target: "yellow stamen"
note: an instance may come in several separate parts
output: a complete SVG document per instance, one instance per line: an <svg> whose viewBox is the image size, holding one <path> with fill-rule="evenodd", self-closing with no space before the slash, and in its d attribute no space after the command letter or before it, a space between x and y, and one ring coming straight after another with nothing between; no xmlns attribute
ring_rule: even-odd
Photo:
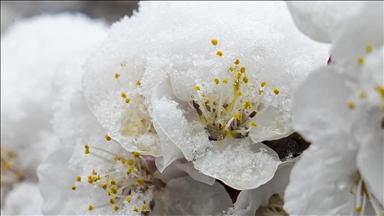
<svg viewBox="0 0 384 216"><path fill-rule="evenodd" d="M94 206L90 205L88 209L90 211L92 211L94 208Z"/></svg>
<svg viewBox="0 0 384 216"><path fill-rule="evenodd" d="M267 81L266 83L265 81L261 83L261 87L265 87L267 85Z"/></svg>
<svg viewBox="0 0 384 216"><path fill-rule="evenodd" d="M138 212L140 210L135 206L133 209L133 211Z"/></svg>
<svg viewBox="0 0 384 216"><path fill-rule="evenodd" d="M81 182L81 176L77 176L76 181Z"/></svg>
<svg viewBox="0 0 384 216"><path fill-rule="evenodd" d="M141 211L145 212L146 210L147 212L147 206L145 205L143 205L141 209Z"/></svg>
<svg viewBox="0 0 384 216"><path fill-rule="evenodd" d="M141 85L141 81L139 79L136 83L136 85L140 86Z"/></svg>
<svg viewBox="0 0 384 216"><path fill-rule="evenodd" d="M260 90L258 91L259 95L263 94L265 92L262 90Z"/></svg>
<svg viewBox="0 0 384 216"><path fill-rule="evenodd" d="M221 51L217 51L216 54L216 55L221 57L223 54Z"/></svg>
<svg viewBox="0 0 384 216"><path fill-rule="evenodd" d="M129 204L131 201L131 197L127 197L126 200Z"/></svg>
<svg viewBox="0 0 384 216"><path fill-rule="evenodd" d="M364 99L365 99L367 95L366 94L365 92L362 92L359 94L359 98Z"/></svg>
<svg viewBox="0 0 384 216"><path fill-rule="evenodd" d="M369 53L373 51L373 46L369 45L366 47L366 52Z"/></svg>
<svg viewBox="0 0 384 216"><path fill-rule="evenodd" d="M197 86L197 84L194 88L194 90L199 91L200 91L200 86Z"/></svg>
<svg viewBox="0 0 384 216"><path fill-rule="evenodd" d="M212 45L216 46L218 44L218 40L216 39L212 39L211 41Z"/></svg>
<svg viewBox="0 0 384 216"><path fill-rule="evenodd" d="M89 146L87 143L85 146L85 154L89 154L90 153Z"/></svg>
<svg viewBox="0 0 384 216"><path fill-rule="evenodd" d="M380 95L382 100L384 100L384 86L379 86L379 85L375 87L375 89Z"/></svg>
<svg viewBox="0 0 384 216"><path fill-rule="evenodd" d="M120 76L120 74L119 73L115 73L115 76L114 76L117 80Z"/></svg>
<svg viewBox="0 0 384 216"><path fill-rule="evenodd" d="M234 64L238 65L240 62L239 58L238 60L237 58L234 63Z"/></svg>
<svg viewBox="0 0 384 216"><path fill-rule="evenodd" d="M135 156L133 157L140 157L142 155L138 152L133 152L131 153Z"/></svg>
<svg viewBox="0 0 384 216"><path fill-rule="evenodd" d="M244 83L248 83L249 80L247 76L246 75L243 79L243 81Z"/></svg>
<svg viewBox="0 0 384 216"><path fill-rule="evenodd" d="M108 135L105 136L105 137L107 141L111 141L112 138Z"/></svg>
<svg viewBox="0 0 384 216"><path fill-rule="evenodd" d="M280 93L279 89L275 88L273 90L274 94L278 95Z"/></svg>
<svg viewBox="0 0 384 216"><path fill-rule="evenodd" d="M114 206L114 210L117 211L119 210L119 207L118 206Z"/></svg>
<svg viewBox="0 0 384 216"><path fill-rule="evenodd" d="M111 198L110 201L111 204L115 204L116 200L115 198Z"/></svg>
<svg viewBox="0 0 384 216"><path fill-rule="evenodd" d="M139 179L136 181L138 185L143 185L144 184L144 180L143 179Z"/></svg>
<svg viewBox="0 0 384 216"><path fill-rule="evenodd" d="M255 127L257 126L257 123L253 121L250 123L250 126Z"/></svg>
<svg viewBox="0 0 384 216"><path fill-rule="evenodd" d="M72 185L71 188L72 190L76 190L76 186L74 185Z"/></svg>
<svg viewBox="0 0 384 216"><path fill-rule="evenodd" d="M121 96L122 98L126 98L127 97L126 93L123 92L122 94L121 92Z"/></svg>
<svg viewBox="0 0 384 216"><path fill-rule="evenodd" d="M215 78L214 81L216 84L219 84L220 82L218 78Z"/></svg>
<svg viewBox="0 0 384 216"><path fill-rule="evenodd" d="M362 211L362 207L360 206L355 208L356 212L361 212Z"/></svg>
<svg viewBox="0 0 384 216"><path fill-rule="evenodd" d="M237 93L237 96L241 97L239 96L242 96L242 92L241 91L237 91L236 95Z"/></svg>
<svg viewBox="0 0 384 216"><path fill-rule="evenodd" d="M349 102L348 104L348 108L351 109L351 110L355 108L355 104L353 102Z"/></svg>
<svg viewBox="0 0 384 216"><path fill-rule="evenodd" d="M228 81L229 80L225 79L221 82L226 83L228 83Z"/></svg>
<svg viewBox="0 0 384 216"><path fill-rule="evenodd" d="M234 115L233 113L233 118L239 120L243 119L242 118L242 115L241 115L237 113L235 113Z"/></svg>
<svg viewBox="0 0 384 216"><path fill-rule="evenodd" d="M125 101L127 103L129 103L131 99L130 98L126 98Z"/></svg>
<svg viewBox="0 0 384 216"><path fill-rule="evenodd" d="M245 67L241 67L240 70L241 73L243 73L247 70L246 69Z"/></svg>
<svg viewBox="0 0 384 216"><path fill-rule="evenodd" d="M133 164L134 166L134 162L135 163L133 159L129 159L131 160L128 160L128 165L132 166Z"/></svg>
<svg viewBox="0 0 384 216"><path fill-rule="evenodd" d="M357 63L360 65L364 64L365 61L363 57L359 57L357 60Z"/></svg>

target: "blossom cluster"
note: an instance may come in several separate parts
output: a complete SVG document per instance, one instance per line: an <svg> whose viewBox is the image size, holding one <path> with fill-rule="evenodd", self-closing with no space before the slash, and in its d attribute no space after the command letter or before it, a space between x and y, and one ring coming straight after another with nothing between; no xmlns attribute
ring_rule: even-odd
<svg viewBox="0 0 384 216"><path fill-rule="evenodd" d="M383 3L269 2L141 2L132 17L125 17L108 28L104 22L73 14L46 15L19 22L2 37L2 69L5 80L2 104L1 171L2 214L87 215L350 215L383 215L384 92L383 67Z"/></svg>

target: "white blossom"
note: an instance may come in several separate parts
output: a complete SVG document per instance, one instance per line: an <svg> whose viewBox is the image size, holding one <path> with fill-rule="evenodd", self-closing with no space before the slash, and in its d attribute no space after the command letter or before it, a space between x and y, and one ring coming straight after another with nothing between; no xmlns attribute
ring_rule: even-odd
<svg viewBox="0 0 384 216"><path fill-rule="evenodd" d="M384 152L384 139L383 135L384 111L383 56L383 3L379 2L355 3L352 8L354 12L331 15L333 22L329 31L329 39L333 46L331 54L332 62L329 66L320 68L315 71L300 85L294 98L293 113L293 126L307 139L313 143L292 171L290 184L287 189L285 196L286 203L284 207L288 213L295 215L299 214L366 215L384 215L382 178L384 170L383 164ZM303 20L295 20L299 26L318 26L319 15L336 10L340 11L344 9L338 4L319 5L316 9L320 13L312 14L313 19ZM307 14L305 8L314 6L310 4L289 3L294 17ZM323 32L327 29L318 29L310 27L301 29L310 36L319 30Z"/></svg>

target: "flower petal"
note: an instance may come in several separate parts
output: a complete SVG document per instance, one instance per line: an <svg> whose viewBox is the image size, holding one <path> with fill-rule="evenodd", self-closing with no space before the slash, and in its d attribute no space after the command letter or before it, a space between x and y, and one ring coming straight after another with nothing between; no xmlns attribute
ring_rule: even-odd
<svg viewBox="0 0 384 216"><path fill-rule="evenodd" d="M211 176L222 181L231 187L240 190L244 190L256 188L270 180L274 175L280 163L277 153L272 150L268 147L260 143L256 144L252 144L252 142L249 138L245 139L234 139L228 138L220 141L213 142L213 147L207 150L207 153L193 162L198 170L206 175Z"/></svg>
<svg viewBox="0 0 384 216"><path fill-rule="evenodd" d="M311 38L318 41L330 43L332 40L332 31L335 25L342 18L347 15L350 15L356 13L358 8L361 7L361 3L353 2L315 2L317 1L309 2L299 2L289 1L291 2L286 2L294 21L296 25L303 33L307 35Z"/></svg>
<svg viewBox="0 0 384 216"><path fill-rule="evenodd" d="M232 202L229 196L223 186L217 182L211 186L194 180L190 177L182 177L169 181L163 191L159 192L154 201L155 205L151 214L156 215L217 215L231 206Z"/></svg>

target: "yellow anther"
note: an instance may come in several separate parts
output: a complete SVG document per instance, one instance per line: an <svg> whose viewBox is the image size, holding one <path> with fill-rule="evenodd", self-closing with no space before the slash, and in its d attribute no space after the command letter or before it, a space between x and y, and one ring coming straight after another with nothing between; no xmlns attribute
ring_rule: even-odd
<svg viewBox="0 0 384 216"><path fill-rule="evenodd" d="M138 152L132 152L133 156L136 157L140 157L142 155Z"/></svg>
<svg viewBox="0 0 384 216"><path fill-rule="evenodd" d="M114 206L114 210L117 211L119 210L119 207L118 206Z"/></svg>
<svg viewBox="0 0 384 216"><path fill-rule="evenodd" d="M126 98L125 101L127 103L128 103L132 100L130 98Z"/></svg>
<svg viewBox="0 0 384 216"><path fill-rule="evenodd" d="M107 184L101 184L100 187L104 189L105 191L107 187Z"/></svg>
<svg viewBox="0 0 384 216"><path fill-rule="evenodd" d="M112 138L108 135L105 136L105 137L107 141L111 141Z"/></svg>
<svg viewBox="0 0 384 216"><path fill-rule="evenodd" d="M251 128L252 127L256 127L257 125L257 123L253 121L250 123Z"/></svg>
<svg viewBox="0 0 384 216"><path fill-rule="evenodd" d="M362 211L362 207L360 206L361 207L357 207L355 208L356 212L361 212Z"/></svg>
<svg viewBox="0 0 384 216"><path fill-rule="evenodd" d="M234 115L233 113L233 118L239 120L243 119L242 118L242 115L241 115L237 113L235 113Z"/></svg>
<svg viewBox="0 0 384 216"><path fill-rule="evenodd" d="M225 79L221 82L226 83L228 83L228 81L229 80Z"/></svg>
<svg viewBox="0 0 384 216"><path fill-rule="evenodd" d="M72 190L76 190L77 187L74 185L72 185L71 188Z"/></svg>
<svg viewBox="0 0 384 216"><path fill-rule="evenodd" d="M365 92L362 92L359 94L359 98L364 99L365 99L367 95L366 94Z"/></svg>
<svg viewBox="0 0 384 216"><path fill-rule="evenodd" d="M116 199L115 198L111 198L110 201L111 204L115 204L116 203Z"/></svg>
<svg viewBox="0 0 384 216"><path fill-rule="evenodd" d="M119 73L115 73L115 76L114 76L117 80L120 76L120 74Z"/></svg>
<svg viewBox="0 0 384 216"><path fill-rule="evenodd" d="M13 158L17 157L16 156L16 152L15 152L11 150L7 152L7 156L12 159Z"/></svg>
<svg viewBox="0 0 384 216"><path fill-rule="evenodd" d="M382 100L384 100L384 86L379 86L379 85L375 87L375 89L380 95Z"/></svg>
<svg viewBox="0 0 384 216"><path fill-rule="evenodd" d="M238 60L237 58L234 63L234 64L238 65L240 62L239 58Z"/></svg>
<svg viewBox="0 0 384 216"><path fill-rule="evenodd" d="M94 206L90 205L88 208L89 211L92 211L94 208Z"/></svg>
<svg viewBox="0 0 384 216"><path fill-rule="evenodd" d="M263 88L267 85L267 81L266 83L265 81L261 83L261 87L263 87Z"/></svg>
<svg viewBox="0 0 384 216"><path fill-rule="evenodd" d="M122 98L126 98L127 97L126 93L123 92L122 94L121 92L121 96Z"/></svg>
<svg viewBox="0 0 384 216"><path fill-rule="evenodd" d="M278 95L280 92L278 88L274 88L273 90L274 94Z"/></svg>
<svg viewBox="0 0 384 216"><path fill-rule="evenodd" d="M145 205L143 205L141 209L141 211L145 212L146 210L147 212L147 206Z"/></svg>
<svg viewBox="0 0 384 216"><path fill-rule="evenodd" d="M135 206L133 209L133 211L138 212L140 210Z"/></svg>
<svg viewBox="0 0 384 216"><path fill-rule="evenodd" d="M128 161L128 165L130 165L131 166L135 164L135 161L133 159L129 159Z"/></svg>
<svg viewBox="0 0 384 216"><path fill-rule="evenodd" d="M218 78L215 78L214 81L216 84L219 84L220 82Z"/></svg>
<svg viewBox="0 0 384 216"><path fill-rule="evenodd" d="M348 108L351 109L351 110L355 108L355 104L353 102L349 102L348 104Z"/></svg>
<svg viewBox="0 0 384 216"><path fill-rule="evenodd" d="M216 54L216 55L221 57L223 54L221 51L217 51Z"/></svg>
<svg viewBox="0 0 384 216"><path fill-rule="evenodd" d="M246 69L245 67L241 67L240 70L241 73L243 73L247 70Z"/></svg>
<svg viewBox="0 0 384 216"><path fill-rule="evenodd" d="M144 180L142 179L137 179L137 181L136 181L138 185L143 185L144 184Z"/></svg>
<svg viewBox="0 0 384 216"><path fill-rule="evenodd" d="M232 134L232 132L228 129L227 131L226 129L226 134L227 136L231 136Z"/></svg>
<svg viewBox="0 0 384 216"><path fill-rule="evenodd" d="M242 92L240 91L238 91L236 92L237 96L242 96Z"/></svg>
<svg viewBox="0 0 384 216"><path fill-rule="evenodd" d="M207 99L205 100L205 104L207 104L211 101L208 99Z"/></svg>
<svg viewBox="0 0 384 216"><path fill-rule="evenodd" d="M131 197L127 197L126 200L129 204L131 201Z"/></svg>
<svg viewBox="0 0 384 216"><path fill-rule="evenodd" d="M249 79L247 76L244 76L243 81L244 83L248 83Z"/></svg>
<svg viewBox="0 0 384 216"><path fill-rule="evenodd" d="M261 90L258 91L259 95L260 95L264 93L264 90L259 89Z"/></svg>
<svg viewBox="0 0 384 216"><path fill-rule="evenodd" d="M235 69L235 67L229 67L228 71L234 71Z"/></svg>
<svg viewBox="0 0 384 216"><path fill-rule="evenodd" d="M128 169L128 174L130 174L134 172L136 170L132 167Z"/></svg>
<svg viewBox="0 0 384 216"><path fill-rule="evenodd" d="M89 146L87 143L85 146L85 154L89 154L90 152Z"/></svg>
<svg viewBox="0 0 384 216"><path fill-rule="evenodd" d="M364 64L365 61L363 57L358 57L357 62L360 66L361 65Z"/></svg>
<svg viewBox="0 0 384 216"><path fill-rule="evenodd" d="M200 86L197 86L197 84L194 88L194 90L199 91L200 91Z"/></svg>
<svg viewBox="0 0 384 216"><path fill-rule="evenodd" d="M218 44L218 40L216 39L212 39L211 41L212 45L216 46Z"/></svg>
<svg viewBox="0 0 384 216"><path fill-rule="evenodd" d="M251 102L250 101L246 101L244 104L244 106L247 110L248 109L251 107Z"/></svg>
<svg viewBox="0 0 384 216"><path fill-rule="evenodd" d="M76 181L81 182L81 176L77 176Z"/></svg>
<svg viewBox="0 0 384 216"><path fill-rule="evenodd" d="M112 180L111 183L111 185L116 185L116 181L114 180Z"/></svg>
<svg viewBox="0 0 384 216"><path fill-rule="evenodd" d="M97 173L94 169L92 172L93 175L97 175Z"/></svg>
<svg viewBox="0 0 384 216"><path fill-rule="evenodd" d="M226 127L226 123L223 123L220 128L222 129Z"/></svg>
<svg viewBox="0 0 384 216"><path fill-rule="evenodd" d="M139 79L136 83L136 85L140 86L141 85L141 81Z"/></svg>
<svg viewBox="0 0 384 216"><path fill-rule="evenodd" d="M239 79L241 78L242 74L243 73L238 73L236 78Z"/></svg>
<svg viewBox="0 0 384 216"><path fill-rule="evenodd" d="M373 51L373 46L369 45L366 47L366 52L369 53Z"/></svg>

